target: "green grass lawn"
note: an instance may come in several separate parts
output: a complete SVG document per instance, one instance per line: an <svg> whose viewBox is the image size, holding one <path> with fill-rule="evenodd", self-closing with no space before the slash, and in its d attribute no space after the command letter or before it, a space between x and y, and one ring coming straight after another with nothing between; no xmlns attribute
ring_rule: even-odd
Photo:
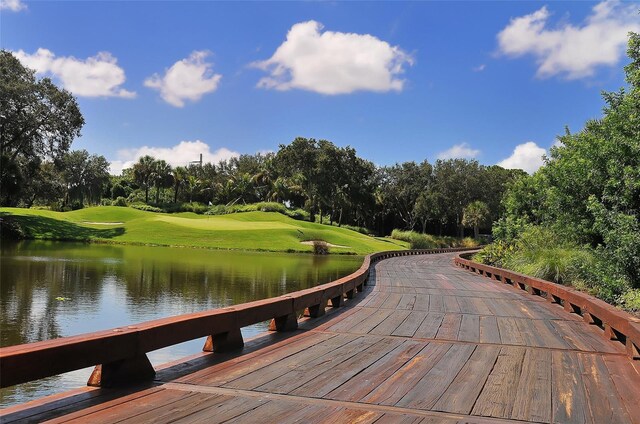
<svg viewBox="0 0 640 424"><path fill-rule="evenodd" d="M345 247L330 247L330 253L366 254L386 250L399 250L408 248L408 243L392 239L371 237L343 228L295 220L276 212L251 212L211 216L188 213L166 214L147 212L124 207L100 206L69 212L56 212L45 210L10 208L0 208L0 215L9 215L18 222L27 236L34 239L90 241L135 244L253 250L311 252L312 246L302 244L301 241L318 240Z"/></svg>

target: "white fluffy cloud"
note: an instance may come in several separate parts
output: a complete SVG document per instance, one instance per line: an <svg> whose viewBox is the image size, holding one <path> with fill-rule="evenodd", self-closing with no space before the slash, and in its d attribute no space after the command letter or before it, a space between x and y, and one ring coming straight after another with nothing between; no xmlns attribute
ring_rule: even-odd
<svg viewBox="0 0 640 424"><path fill-rule="evenodd" d="M457 158L464 159L471 159L475 158L480 154L480 150L474 149L467 143L462 143L453 146L446 150L441 152L437 155L437 159L453 159Z"/></svg>
<svg viewBox="0 0 640 424"><path fill-rule="evenodd" d="M51 51L40 47L33 55L20 50L14 54L24 66L33 69L39 74L52 76L60 81L63 86L77 96L92 97L112 97L133 98L137 94L121 87L126 79L124 70L117 65L117 59L108 52L100 52L96 55L83 60L71 56L65 57L58 57Z"/></svg>
<svg viewBox="0 0 640 424"><path fill-rule="evenodd" d="M404 71L405 65L413 65L413 58L399 48L368 34L361 34L326 31L322 32L323 26L314 20L293 25L287 35L286 41L279 46L271 58L263 61L255 62L253 66L268 72L269 76L261 78L257 85L262 88L282 90L301 89L329 95L346 94L356 91L372 91L376 92L399 91L403 89L405 81L399 77Z"/></svg>
<svg viewBox="0 0 640 424"><path fill-rule="evenodd" d="M628 31L640 31L640 16L637 11L637 4L626 5L616 0L608 0L600 3L593 7L592 12L581 26L576 26L566 23L552 29L546 26L550 13L545 6L531 14L515 18L498 34L499 52L514 57L530 54L534 56L538 65L537 76L546 77L560 74L569 79L574 79L591 76L599 65L616 65L623 55L628 37Z"/></svg>
<svg viewBox="0 0 640 424"><path fill-rule="evenodd" d="M27 9L27 6L20 0L0 0L0 10L9 10L14 12L18 12Z"/></svg>
<svg viewBox="0 0 640 424"><path fill-rule="evenodd" d="M149 155L157 159L161 159L174 166L187 166L190 162L199 160L199 155L202 154L204 163L213 163L239 156L239 153L223 147L216 150L212 151L209 145L202 141L197 140L195 141L182 141L177 145L170 147L156 147L144 146L137 148L119 150L117 154L117 160L111 161L110 172L115 175L119 175L123 169L129 168L142 156Z"/></svg>
<svg viewBox="0 0 640 424"><path fill-rule="evenodd" d="M189 100L194 102L199 100L202 96L216 90L223 75L218 74L214 74L212 70L213 64L204 61L211 53L207 51L194 51L188 58L180 60L166 70L164 76L155 74L145 80L144 85L151 88L159 90L162 98L168 103L177 107L184 107L185 101Z"/></svg>
<svg viewBox="0 0 640 424"><path fill-rule="evenodd" d="M544 164L543 157L547 152L544 148L540 147L533 141L530 141L516 146L511 156L497 163L497 165L507 169L522 169L530 174L534 173L539 168Z"/></svg>

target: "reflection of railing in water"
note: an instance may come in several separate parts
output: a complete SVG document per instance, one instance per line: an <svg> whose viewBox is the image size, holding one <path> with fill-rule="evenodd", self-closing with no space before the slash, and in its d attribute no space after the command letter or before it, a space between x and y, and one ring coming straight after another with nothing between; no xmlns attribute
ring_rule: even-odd
<svg viewBox="0 0 640 424"><path fill-rule="evenodd" d="M619 342L626 346L627 355L632 359L640 360L640 320L625 312L617 309L603 301L571 288L537 278L507 270L479 263L463 258L461 253L454 259L454 263L458 266L484 276L513 286L534 295L545 297L549 302L563 306L565 311L569 313L575 313L581 316L586 323L595 325L603 330L603 335L606 339Z"/></svg>
<svg viewBox="0 0 640 424"><path fill-rule="evenodd" d="M246 303L224 308L155 320L125 327L33 343L0 348L0 387L6 387L96 365L88 384L103 387L128 384L153 378L155 372L146 355L147 352L203 337L208 337L204 347L204 351L221 352L240 348L244 345L240 328L271 319L270 330L281 331L295 330L298 325L297 319L299 310L312 318L324 315L326 306L339 307L345 297L350 300L356 292L362 291L368 277L370 265L380 260L392 257L411 255L462 251L470 249L462 248L379 252L367 256L358 270L347 276L322 285L273 298Z"/></svg>

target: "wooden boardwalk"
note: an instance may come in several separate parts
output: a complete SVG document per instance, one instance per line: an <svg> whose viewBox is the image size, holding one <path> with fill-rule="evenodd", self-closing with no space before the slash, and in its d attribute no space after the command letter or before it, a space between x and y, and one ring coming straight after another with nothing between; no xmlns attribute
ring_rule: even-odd
<svg viewBox="0 0 640 424"><path fill-rule="evenodd" d="M184 423L213 422L282 423L296 422L339 423L483 423L487 422L640 423L640 362L628 360L622 345L605 340L595 327L541 298L454 267L451 253L391 258L376 263L365 292L319 319L302 322L298 330L290 333L273 333L248 342L241 353L203 353L160 369L153 384L128 390L85 388L63 398L51 398L6 410L1 422L51 420L55 422L169 422Z"/></svg>

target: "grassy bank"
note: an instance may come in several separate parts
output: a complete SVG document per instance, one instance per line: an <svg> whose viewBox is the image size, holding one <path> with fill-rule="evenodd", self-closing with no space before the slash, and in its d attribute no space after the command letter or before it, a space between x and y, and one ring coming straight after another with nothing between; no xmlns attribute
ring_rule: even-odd
<svg viewBox="0 0 640 424"><path fill-rule="evenodd" d="M272 251L311 252L314 247L300 242L312 240L322 240L331 244L330 253L365 254L385 250L398 250L408 248L408 243L385 238L374 238L346 229L296 220L275 212L251 212L214 216L198 215L194 213L167 214L143 211L124 207L102 206L67 212L57 212L45 210L10 208L0 208L0 216L7 221L13 221L26 239L89 241L133 244Z"/></svg>

